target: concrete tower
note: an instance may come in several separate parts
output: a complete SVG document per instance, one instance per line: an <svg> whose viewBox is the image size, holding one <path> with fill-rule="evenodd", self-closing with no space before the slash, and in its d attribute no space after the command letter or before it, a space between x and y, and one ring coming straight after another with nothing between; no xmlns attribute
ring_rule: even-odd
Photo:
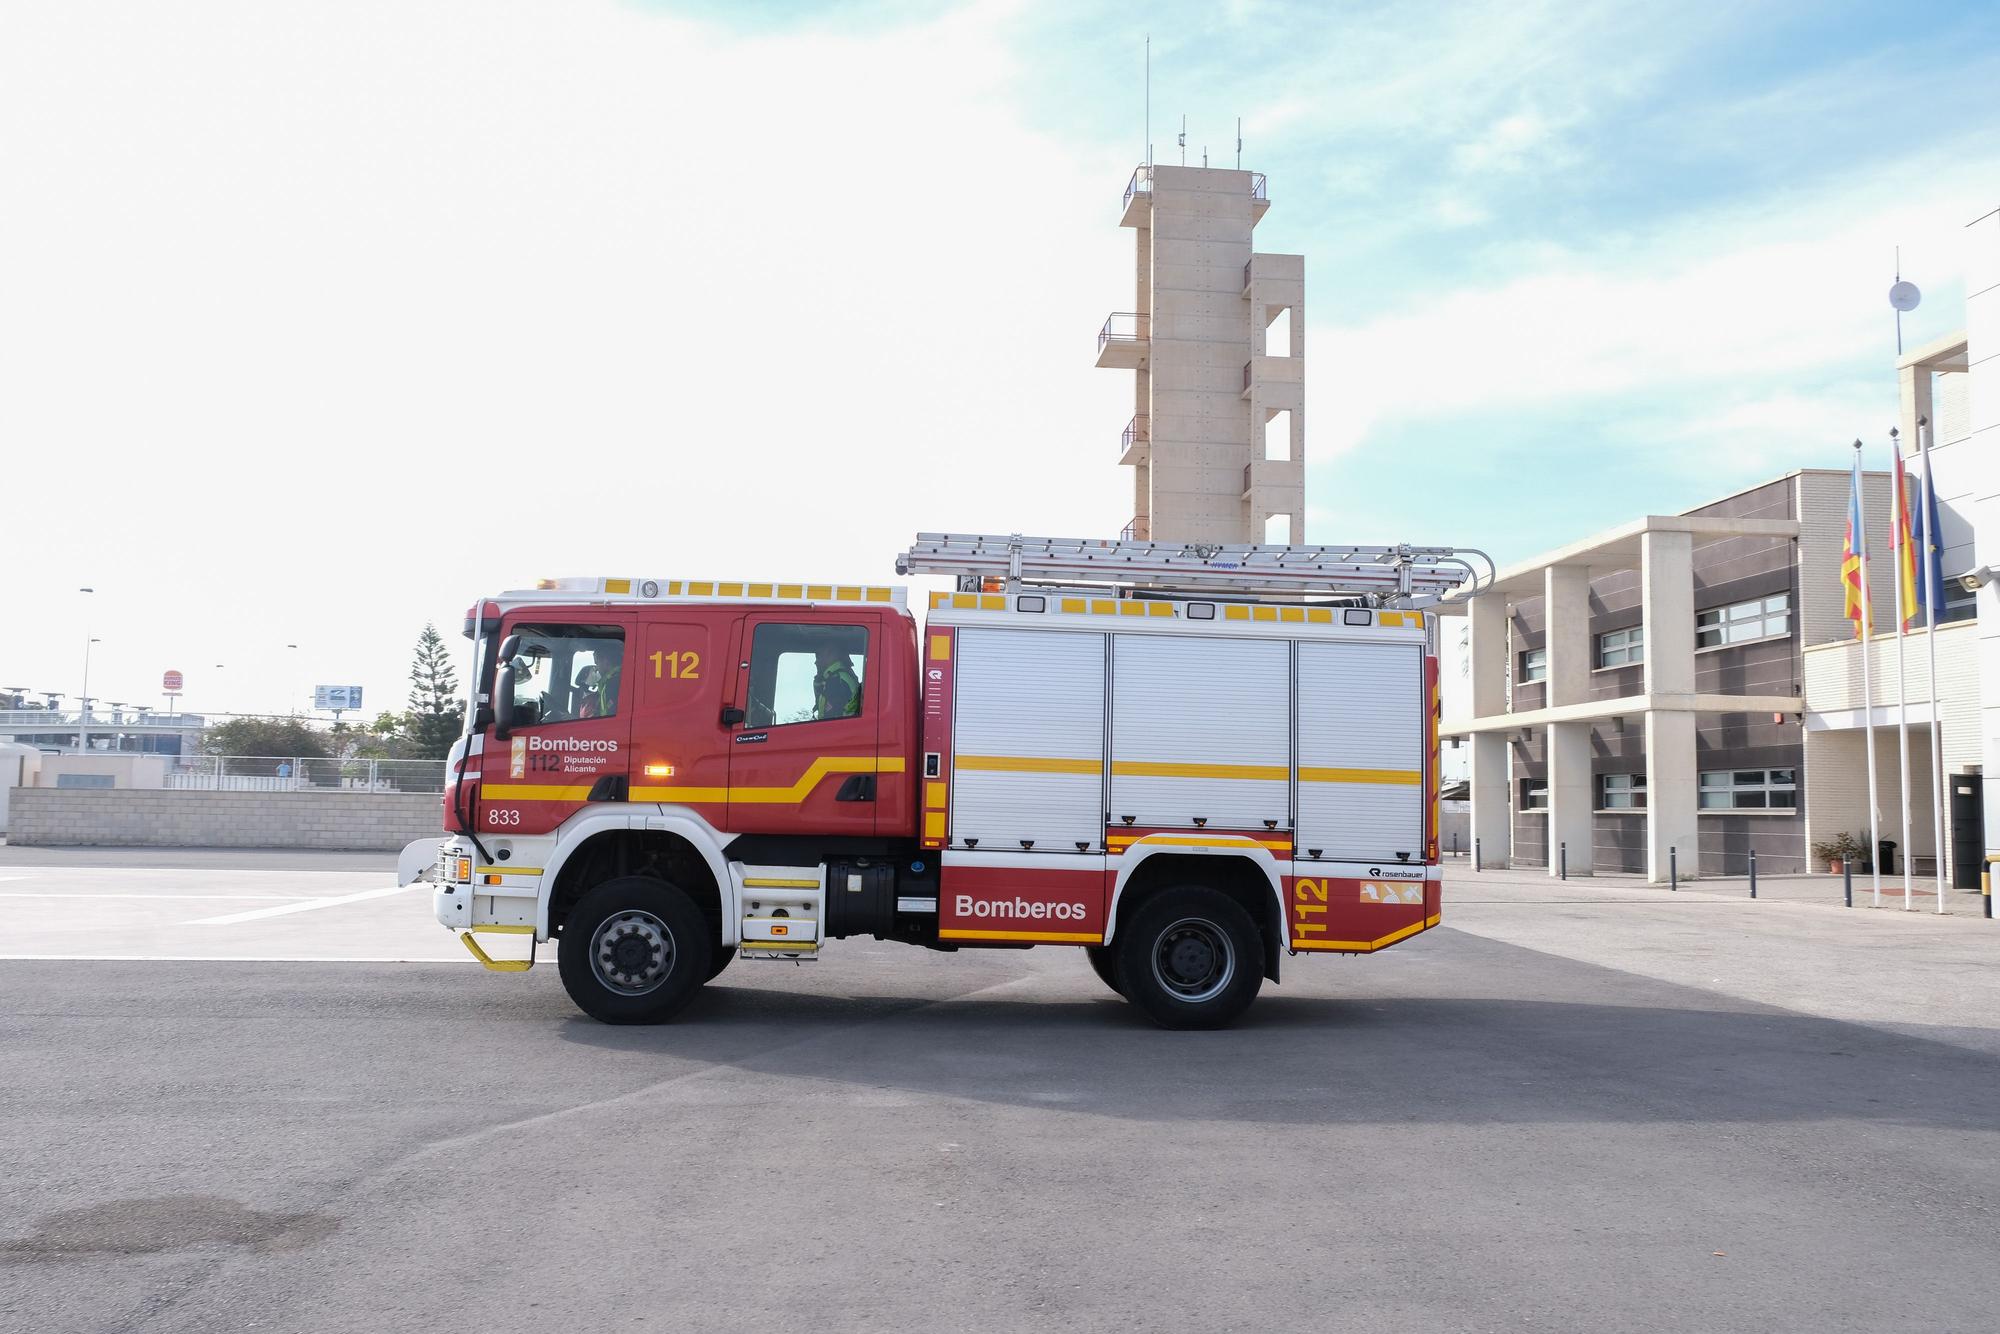
<svg viewBox="0 0 2000 1334"><path fill-rule="evenodd" d="M1119 463L1135 467L1134 512L1127 536L1171 542L1303 542L1303 257L1253 253L1253 228L1269 207L1264 174L1237 170L1155 165L1137 168L1127 188L1121 225L1136 229L1136 309L1111 315L1100 332L1096 365L1135 371L1134 415L1122 435Z"/></svg>

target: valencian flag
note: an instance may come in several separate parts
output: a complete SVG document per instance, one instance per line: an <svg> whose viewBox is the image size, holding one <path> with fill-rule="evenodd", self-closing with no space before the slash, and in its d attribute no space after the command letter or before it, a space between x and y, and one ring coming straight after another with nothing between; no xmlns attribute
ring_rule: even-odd
<svg viewBox="0 0 2000 1334"><path fill-rule="evenodd" d="M1894 488L1891 538L1894 554L1895 576L1899 582L1899 605L1903 612L1903 620L1898 626L1898 634L1904 633L1910 619L1921 614L1917 590L1916 562L1911 521L1911 506L1908 493L1908 481L1901 452L1895 452L1893 480Z"/></svg>
<svg viewBox="0 0 2000 1334"><path fill-rule="evenodd" d="M1867 591L1863 570L1863 535L1859 470L1857 466L1853 479L1841 569L1844 592L1844 615L1855 623L1856 638L1865 638L1871 629Z"/></svg>

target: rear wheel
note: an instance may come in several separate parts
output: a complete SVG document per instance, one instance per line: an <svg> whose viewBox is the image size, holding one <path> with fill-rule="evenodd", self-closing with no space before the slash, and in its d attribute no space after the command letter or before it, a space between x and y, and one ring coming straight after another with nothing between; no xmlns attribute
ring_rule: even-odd
<svg viewBox="0 0 2000 1334"><path fill-rule="evenodd" d="M1229 896L1205 886L1187 885L1167 889L1142 904L1120 928L1114 948L1122 993L1160 1026L1175 1029L1214 1029L1232 1023L1255 998L1262 982L1263 947L1259 932L1249 913Z"/></svg>
<svg viewBox="0 0 2000 1334"><path fill-rule="evenodd" d="M1117 977L1115 950L1109 946L1087 946L1084 951L1094 972L1114 993L1124 994Z"/></svg>
<svg viewBox="0 0 2000 1334"><path fill-rule="evenodd" d="M682 1009L713 972L713 957L717 947L709 920L682 890L670 883L646 877L625 877L605 882L584 895L565 922L558 949L559 972L569 996L587 1015L610 1024L646 1024L663 1022Z"/></svg>

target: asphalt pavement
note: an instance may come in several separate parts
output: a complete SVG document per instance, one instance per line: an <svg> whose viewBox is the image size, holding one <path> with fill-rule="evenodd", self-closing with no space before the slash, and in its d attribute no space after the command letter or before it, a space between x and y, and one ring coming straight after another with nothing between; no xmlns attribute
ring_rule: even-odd
<svg viewBox="0 0 2000 1334"><path fill-rule="evenodd" d="M607 1029L573 1012L551 967L497 976L460 961L420 890L395 892L386 870L221 855L161 869L81 855L43 867L1 856L0 999L0 1329L29 1331L740 1330L1955 1330L1987 1327L2000 1301L1993 1260L2000 1186L2000 1009L1988 926L1824 906L1454 874L1441 928L1372 958L1292 960L1236 1030L1178 1035L1151 1029L1069 950L932 952L837 941L820 962L738 961L671 1027Z"/></svg>

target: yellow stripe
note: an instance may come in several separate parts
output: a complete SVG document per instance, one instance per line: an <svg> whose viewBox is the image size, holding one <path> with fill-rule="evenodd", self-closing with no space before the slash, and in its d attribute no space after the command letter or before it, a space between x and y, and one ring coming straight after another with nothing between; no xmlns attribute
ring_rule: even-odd
<svg viewBox="0 0 2000 1334"><path fill-rule="evenodd" d="M872 586L867 589L867 600L873 602L888 602L893 600L893 590L887 587L878 587Z"/></svg>
<svg viewBox="0 0 2000 1334"><path fill-rule="evenodd" d="M942 811L926 811L924 822L924 835L927 840L942 840L947 830L947 814Z"/></svg>
<svg viewBox="0 0 2000 1334"><path fill-rule="evenodd" d="M631 579L605 579L604 584L604 591L609 594L629 594L631 590Z"/></svg>
<svg viewBox="0 0 2000 1334"><path fill-rule="evenodd" d="M1066 597L1060 600L1060 612L1071 614L1082 614L1086 612L1086 604L1084 598Z"/></svg>
<svg viewBox="0 0 2000 1334"><path fill-rule="evenodd" d="M481 924L470 928L470 932L479 933L520 934L533 935L536 930L536 926L523 924Z"/></svg>
<svg viewBox="0 0 2000 1334"><path fill-rule="evenodd" d="M1173 616L1175 611L1175 604L1168 601L1150 601L1145 604L1148 608L1147 615L1152 616Z"/></svg>
<svg viewBox="0 0 2000 1334"><path fill-rule="evenodd" d="M484 798L529 801L549 801L582 802L588 800L591 788L587 786L568 786L517 784L486 784L483 789Z"/></svg>
<svg viewBox="0 0 2000 1334"><path fill-rule="evenodd" d="M1097 943L1102 940L1102 933L1012 932L998 932L950 929L941 929L938 934L942 938L958 939Z"/></svg>
<svg viewBox="0 0 2000 1334"><path fill-rule="evenodd" d="M955 769L981 771L1076 774L1097 775L1102 773L1101 761L1090 759L1017 756L957 755L953 761Z"/></svg>
<svg viewBox="0 0 2000 1334"><path fill-rule="evenodd" d="M664 786L635 787L630 790L629 800L693 803L735 802L761 804L795 804L802 801L824 779L833 774L898 773L905 771L902 757L855 757L820 757L814 760L802 776L788 787L686 787Z"/></svg>
<svg viewBox="0 0 2000 1334"><path fill-rule="evenodd" d="M1420 921L1373 941L1310 941L1294 940L1291 947L1300 950L1324 950L1350 952L1367 952L1378 950L1423 930L1435 923L1431 921Z"/></svg>
<svg viewBox="0 0 2000 1334"><path fill-rule="evenodd" d="M1090 608L1091 614L1115 614L1118 604L1112 600L1100 599L1093 599Z"/></svg>
<svg viewBox="0 0 2000 1334"><path fill-rule="evenodd" d="M925 806L927 810L944 810L947 806L947 787L944 782L932 780L925 783Z"/></svg>
<svg viewBox="0 0 2000 1334"><path fill-rule="evenodd" d="M1242 765L1193 763L1166 763L1131 761L1114 761L1112 768L1113 775L1132 777L1175 777L1244 780L1270 780L1283 781L1289 776L1285 766Z"/></svg>
<svg viewBox="0 0 2000 1334"><path fill-rule="evenodd" d="M1225 605L1224 610L1224 616L1226 620L1250 620L1250 610L1247 606L1239 605Z"/></svg>
<svg viewBox="0 0 2000 1334"><path fill-rule="evenodd" d="M474 868L476 874L496 874L526 876L538 876L543 874L543 868L533 867L482 866Z"/></svg>
<svg viewBox="0 0 2000 1334"><path fill-rule="evenodd" d="M1421 781L1421 772L1417 770L1301 767L1299 771L1300 782L1311 782L1392 785L1418 785Z"/></svg>
<svg viewBox="0 0 2000 1334"><path fill-rule="evenodd" d="M745 878L744 883L745 887L758 888L804 888L815 889L820 887L820 882L816 879Z"/></svg>
<svg viewBox="0 0 2000 1334"><path fill-rule="evenodd" d="M1145 842L1183 846L1259 846L1288 855L1294 846L1289 842L1269 841L1251 838L1247 836L1196 838L1166 835L1149 835L1136 838L1112 838L1107 842L1112 852L1121 852L1138 843Z"/></svg>
<svg viewBox="0 0 2000 1334"><path fill-rule="evenodd" d="M740 947L745 950L797 953L816 953L819 946L818 940L802 940L795 941L773 940L746 940L740 942Z"/></svg>
<svg viewBox="0 0 2000 1334"><path fill-rule="evenodd" d="M930 638L930 660L935 661L948 661L951 656L952 641L950 635L932 634Z"/></svg>

